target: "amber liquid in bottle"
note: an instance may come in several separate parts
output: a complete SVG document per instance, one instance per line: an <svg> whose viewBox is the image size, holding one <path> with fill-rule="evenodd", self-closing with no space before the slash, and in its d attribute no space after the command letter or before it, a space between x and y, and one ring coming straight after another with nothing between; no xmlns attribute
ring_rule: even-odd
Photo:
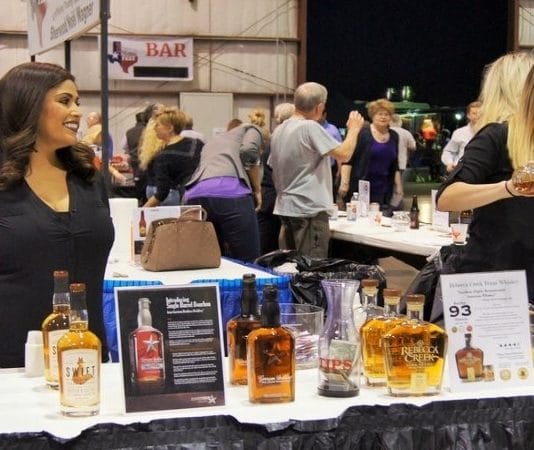
<svg viewBox="0 0 534 450"><path fill-rule="evenodd" d="M59 385L57 346L58 339L69 330L70 297L69 293L68 272L63 270L58 270L53 273L54 280L53 311L45 319L42 324L44 367L44 374L47 385L57 390Z"/></svg>
<svg viewBox="0 0 534 450"><path fill-rule="evenodd" d="M248 335L247 354L249 400L254 403L274 403L295 401L295 339L292 333L280 325L280 310L277 298L277 290L275 285L266 285L264 289L262 308L262 327L254 330Z"/></svg>
<svg viewBox="0 0 534 450"><path fill-rule="evenodd" d="M391 329L405 320L405 317L401 317L399 313L399 307L401 292L397 289L387 288L383 290L385 308L383 316L378 316L370 319L361 327L363 373L368 386L386 386L386 375L384 357L383 336Z"/></svg>
<svg viewBox="0 0 534 450"><path fill-rule="evenodd" d="M139 224L138 223L139 231L139 236L142 237L146 237L147 227L144 212L145 211L141 210Z"/></svg>
<svg viewBox="0 0 534 450"><path fill-rule="evenodd" d="M364 323L371 318L381 316L384 314L384 308L377 305L378 297L378 288L379 282L375 279L368 278L361 280L361 304L354 309L354 314L357 324ZM361 329L361 327L356 330L359 336Z"/></svg>
<svg viewBox="0 0 534 450"><path fill-rule="evenodd" d="M230 383L236 385L247 385L247 338L251 331L261 326L261 319L258 313L258 300L256 288L256 280L254 274L245 274L243 277L243 286L241 294L241 310L240 315L233 318L227 323L228 354Z"/></svg>
<svg viewBox="0 0 534 450"><path fill-rule="evenodd" d="M57 342L59 369L60 408L62 415L77 417L82 416L91 416L99 413L100 403L101 343L98 337L88 329L88 317L85 296L85 284L81 283L70 284L71 305L69 330Z"/></svg>
<svg viewBox="0 0 534 450"><path fill-rule="evenodd" d="M131 383L138 394L158 393L163 391L165 386L165 372L164 343L163 334L158 330L152 326L152 318L150 310L150 299L141 297L138 301L138 328L131 333L129 339L130 360L131 372Z"/></svg>
<svg viewBox="0 0 534 450"><path fill-rule="evenodd" d="M447 343L447 336L444 330L435 324L421 321L424 305L424 295L409 295L407 299L407 319L390 330L383 338L384 347L386 374L389 393L394 396L410 396L433 395L440 393L442 382Z"/></svg>
<svg viewBox="0 0 534 450"><path fill-rule="evenodd" d="M465 347L459 350L455 354L456 364L459 377L463 382L479 381L484 378L484 365L483 363L484 355L481 349L471 346L471 341L472 335L469 333L465 333Z"/></svg>

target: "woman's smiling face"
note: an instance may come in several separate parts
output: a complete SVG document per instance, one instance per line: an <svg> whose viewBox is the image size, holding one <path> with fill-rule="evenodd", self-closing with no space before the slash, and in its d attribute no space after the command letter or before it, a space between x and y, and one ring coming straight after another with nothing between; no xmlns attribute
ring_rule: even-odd
<svg viewBox="0 0 534 450"><path fill-rule="evenodd" d="M49 90L44 99L43 105L38 124L38 128L36 142L36 148L47 147L54 150L76 144L77 140L77 132L79 127L81 116L79 105L79 97L77 88L74 82L70 80L66 80L57 86Z"/></svg>

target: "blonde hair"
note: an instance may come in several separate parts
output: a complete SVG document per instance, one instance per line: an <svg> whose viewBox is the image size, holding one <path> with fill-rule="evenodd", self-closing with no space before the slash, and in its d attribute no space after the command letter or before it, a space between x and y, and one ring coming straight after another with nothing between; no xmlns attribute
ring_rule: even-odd
<svg viewBox="0 0 534 450"><path fill-rule="evenodd" d="M295 106L291 103L281 103L276 106L274 110L274 117L277 124L280 124L286 120L294 114L295 110Z"/></svg>
<svg viewBox="0 0 534 450"><path fill-rule="evenodd" d="M264 110L259 108L257 108L255 109L249 113L248 117L250 121L250 123L257 126L261 128L265 128L266 122L265 118L266 118Z"/></svg>
<svg viewBox="0 0 534 450"><path fill-rule="evenodd" d="M526 164L529 160L534 160L534 68L532 68L529 73L525 81L518 110L511 118L509 122L508 139L508 149L510 158L514 169Z"/></svg>
<svg viewBox="0 0 534 450"><path fill-rule="evenodd" d="M156 122L155 117L151 117L148 122L142 134L141 138L141 142L139 148L139 165L142 170L146 170L150 162L156 155L164 146L164 142L157 137L155 130L155 124Z"/></svg>
<svg viewBox="0 0 534 450"><path fill-rule="evenodd" d="M479 99L482 103L479 119L476 126L477 131L490 122L506 122L518 109L521 91L528 73L531 68L534 64L534 55L530 52L513 52L502 56L486 67Z"/></svg>
<svg viewBox="0 0 534 450"><path fill-rule="evenodd" d="M386 99L383 98L370 102L367 107L369 116L370 116L371 120L377 112L378 113L381 109L387 111L390 115L394 115L395 109L393 103Z"/></svg>

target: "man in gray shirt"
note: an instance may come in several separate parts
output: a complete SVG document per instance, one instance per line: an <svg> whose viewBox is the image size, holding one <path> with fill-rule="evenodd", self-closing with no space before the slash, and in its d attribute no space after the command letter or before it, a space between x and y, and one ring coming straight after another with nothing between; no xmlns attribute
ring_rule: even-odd
<svg viewBox="0 0 534 450"><path fill-rule="evenodd" d="M363 117L356 111L350 112L346 125L347 129L346 139L341 143L332 138L318 122L322 115L327 99L327 91L325 87L315 82L309 82L301 85L296 89L294 97L295 113L287 120L276 128L271 139L271 152L268 163L273 170L272 176L277 195L273 213L280 216L282 223L279 242L281 249L295 249L301 254L313 257L323 258L328 256L328 246L330 235L328 221L328 210L333 207L332 188L332 179L329 156L337 159L340 163L349 160L355 148L358 134L364 122Z"/></svg>

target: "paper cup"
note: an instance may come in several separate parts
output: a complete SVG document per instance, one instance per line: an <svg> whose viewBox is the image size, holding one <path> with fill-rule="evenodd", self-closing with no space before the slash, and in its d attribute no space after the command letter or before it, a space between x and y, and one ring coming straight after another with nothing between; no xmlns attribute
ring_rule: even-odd
<svg viewBox="0 0 534 450"><path fill-rule="evenodd" d="M460 223L453 223L455 224L451 224L451 232L454 245L455 244L465 244L467 235L468 224Z"/></svg>

